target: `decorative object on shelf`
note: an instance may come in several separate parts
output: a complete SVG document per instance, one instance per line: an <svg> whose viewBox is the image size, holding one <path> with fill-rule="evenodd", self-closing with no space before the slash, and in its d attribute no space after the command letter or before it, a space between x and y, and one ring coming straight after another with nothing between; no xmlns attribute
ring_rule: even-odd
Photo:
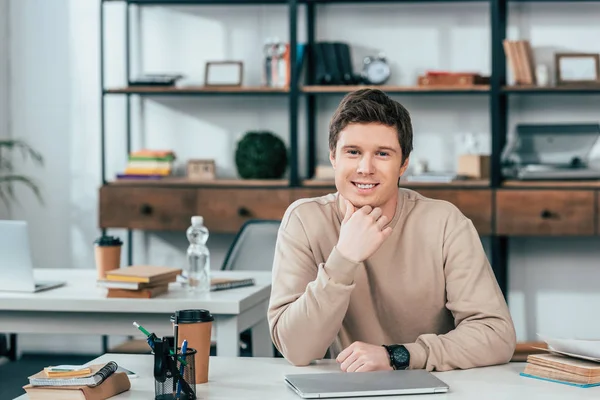
<svg viewBox="0 0 600 400"><path fill-rule="evenodd" d="M421 175L429 171L428 168L428 164L427 160L423 159L418 159L414 164L412 171L414 175Z"/></svg>
<svg viewBox="0 0 600 400"><path fill-rule="evenodd" d="M428 86L432 87L441 86L445 87L449 86L454 87L472 86L479 85L487 85L490 81L489 77L484 77L477 73L463 72L435 71L428 71L423 75L418 77L418 86Z"/></svg>
<svg viewBox="0 0 600 400"><path fill-rule="evenodd" d="M528 40L504 40L503 43L504 51L509 64L509 67L513 76L515 85L536 85L536 77L534 69L535 63L532 46Z"/></svg>
<svg viewBox="0 0 600 400"><path fill-rule="evenodd" d="M466 178L477 179L488 179L490 176L490 156L481 154L481 152L477 138L473 133L468 133L462 136L463 148L463 154L459 155L457 169L457 174Z"/></svg>
<svg viewBox="0 0 600 400"><path fill-rule="evenodd" d="M137 151L131 152L128 157L128 163L123 174L118 174L116 179L160 179L172 174L174 161L176 157L174 152L169 150L154 150L145 149Z"/></svg>
<svg viewBox="0 0 600 400"><path fill-rule="evenodd" d="M365 83L375 85L382 85L386 83L389 79L391 75L391 70L385 55L384 53L380 53L379 55L375 57L369 56L364 58L363 63L362 77Z"/></svg>
<svg viewBox="0 0 600 400"><path fill-rule="evenodd" d="M174 86L179 80L183 78L183 75L177 74L143 74L137 78L129 81L129 86L167 86Z"/></svg>
<svg viewBox="0 0 600 400"><path fill-rule="evenodd" d="M322 164L316 166L315 169L314 179L319 180L323 180L332 181L332 183L335 179L335 171L332 165L330 164Z"/></svg>
<svg viewBox="0 0 600 400"><path fill-rule="evenodd" d="M191 180L198 181L211 181L216 179L216 172L215 161L211 159L190 159L187 164L187 178Z"/></svg>
<svg viewBox="0 0 600 400"><path fill-rule="evenodd" d="M243 62L239 61L212 61L206 63L205 72L205 86L210 87L232 86L237 87L242 86L243 80Z"/></svg>
<svg viewBox="0 0 600 400"><path fill-rule="evenodd" d="M537 85L543 87L544 87L548 86L550 82L550 78L549 69L547 65L543 64L538 64L536 67L536 77Z"/></svg>
<svg viewBox="0 0 600 400"><path fill-rule="evenodd" d="M600 55L587 53L555 53L555 62L556 84L559 85L600 85Z"/></svg>
<svg viewBox="0 0 600 400"><path fill-rule="evenodd" d="M591 166L591 160L592 150L600 138L600 124L580 123L582 124L520 124L509 137L501 158L503 176L521 180L583 180L587 179L596 180L600 179L600 169Z"/></svg>
<svg viewBox="0 0 600 400"><path fill-rule="evenodd" d="M235 161L238 172L241 177L245 179L279 179L283 177L287 167L288 157L287 150L283 141L276 135L268 131L251 131L246 133L238 143L235 155Z"/></svg>
<svg viewBox="0 0 600 400"><path fill-rule="evenodd" d="M30 188L41 203L44 203L39 188L32 178L23 175L15 174L12 162L6 156L6 152L19 149L25 158L30 157L36 164L43 165L43 156L24 141L13 139L0 139L0 200L9 208L12 201L16 201L13 184L18 182Z"/></svg>
<svg viewBox="0 0 600 400"><path fill-rule="evenodd" d="M489 172L490 170L490 155L474 154L463 154L459 156L458 163L457 174L463 176L474 179L488 179L490 176Z"/></svg>
<svg viewBox="0 0 600 400"><path fill-rule="evenodd" d="M281 41L277 37L273 38L267 38L263 47L264 58L263 79L263 85L270 87L288 87L290 83L290 53L289 44ZM301 58L301 53L297 52L297 56ZM296 49L301 50L300 44Z"/></svg>

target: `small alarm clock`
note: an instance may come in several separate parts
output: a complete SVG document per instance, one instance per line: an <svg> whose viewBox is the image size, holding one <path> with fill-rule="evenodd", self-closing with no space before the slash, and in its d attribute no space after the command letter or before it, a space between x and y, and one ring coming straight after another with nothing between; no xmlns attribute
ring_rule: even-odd
<svg viewBox="0 0 600 400"><path fill-rule="evenodd" d="M391 72L389 65L386 58L384 54L381 54L375 57L369 56L364 58L363 63L363 69L361 75L364 82L368 84L379 85L383 84L390 78Z"/></svg>

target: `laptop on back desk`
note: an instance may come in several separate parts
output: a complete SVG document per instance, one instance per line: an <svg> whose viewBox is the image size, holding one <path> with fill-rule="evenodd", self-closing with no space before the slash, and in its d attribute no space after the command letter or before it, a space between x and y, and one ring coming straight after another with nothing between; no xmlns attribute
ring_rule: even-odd
<svg viewBox="0 0 600 400"><path fill-rule="evenodd" d="M27 221L0 220L0 291L26 292L31 293L58 287L63 286L66 282L53 281L43 282L34 282L33 267L30 248L28 228Z"/></svg>

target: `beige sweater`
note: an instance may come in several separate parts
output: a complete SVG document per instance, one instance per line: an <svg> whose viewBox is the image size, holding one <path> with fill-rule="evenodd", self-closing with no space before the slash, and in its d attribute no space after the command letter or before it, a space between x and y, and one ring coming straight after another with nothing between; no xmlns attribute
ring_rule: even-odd
<svg viewBox="0 0 600 400"><path fill-rule="evenodd" d="M411 354L410 368L442 371L505 363L510 360L516 345L515 329L507 307L474 226L456 207L445 201L430 199L408 189L399 189L399 199L394 217L390 223L394 231L376 253L364 262L357 264L344 258L335 248L343 216L339 210L337 193L317 198L299 200L292 204L284 215L278 237L273 268L273 283L268 315L271 336L279 351L294 365L307 365L313 360L336 355L355 340L373 344L404 344Z"/></svg>

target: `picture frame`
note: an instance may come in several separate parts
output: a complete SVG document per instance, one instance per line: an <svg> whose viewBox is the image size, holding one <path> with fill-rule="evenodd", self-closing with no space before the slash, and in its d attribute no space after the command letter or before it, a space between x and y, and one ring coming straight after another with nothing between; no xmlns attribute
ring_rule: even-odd
<svg viewBox="0 0 600 400"><path fill-rule="evenodd" d="M243 78L243 62L237 61L212 61L206 63L205 72L205 86L214 87L237 87L242 86Z"/></svg>
<svg viewBox="0 0 600 400"><path fill-rule="evenodd" d="M555 65L556 85L593 85L600 84L600 54L588 53L555 53Z"/></svg>

